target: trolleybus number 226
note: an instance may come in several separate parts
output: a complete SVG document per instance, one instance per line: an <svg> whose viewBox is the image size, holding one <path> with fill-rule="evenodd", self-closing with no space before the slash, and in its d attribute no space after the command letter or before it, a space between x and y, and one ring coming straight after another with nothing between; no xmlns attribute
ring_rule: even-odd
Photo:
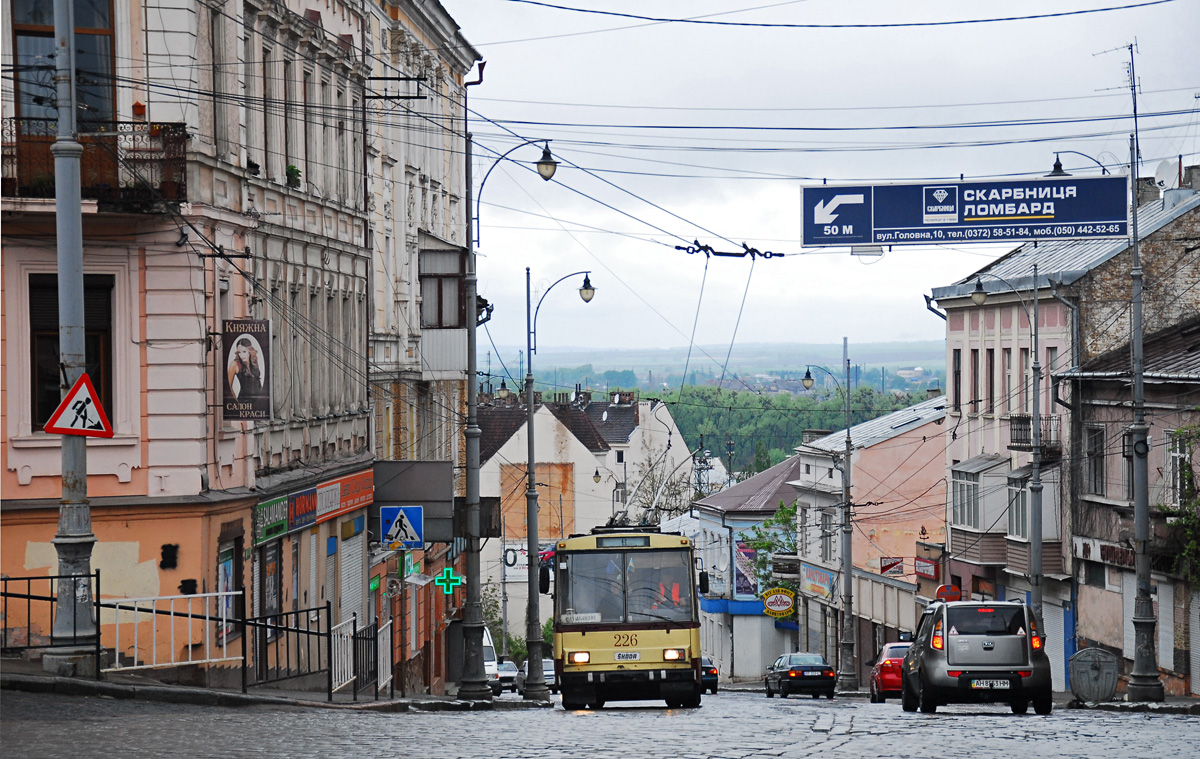
<svg viewBox="0 0 1200 759"><path fill-rule="evenodd" d="M634 647L638 645L637 634L614 634L614 647Z"/></svg>

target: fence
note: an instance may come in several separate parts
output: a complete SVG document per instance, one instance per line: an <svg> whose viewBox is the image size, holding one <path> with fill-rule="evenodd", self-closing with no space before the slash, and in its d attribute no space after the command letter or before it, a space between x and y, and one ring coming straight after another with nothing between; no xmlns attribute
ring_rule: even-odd
<svg viewBox="0 0 1200 759"><path fill-rule="evenodd" d="M76 648L82 645L94 646L96 661L100 662L100 635L98 630L87 635L79 635L79 617L73 617L70 634L56 630L59 592L65 592L76 598L88 593L93 609L93 619L99 618L100 572L96 571L89 575L54 575L0 578L0 609L3 613L1 650L11 652L70 647ZM63 580L70 583L70 589L62 588ZM89 621L87 630L93 629ZM97 680L101 673L97 667Z"/></svg>
<svg viewBox="0 0 1200 759"><path fill-rule="evenodd" d="M235 625L233 613L242 591L223 591L202 594L118 599L114 601L100 601L101 610L110 610L114 633L113 661L111 666L104 668L104 672L161 668L238 661L241 653L229 654L229 644ZM143 651L148 652L148 657L138 658ZM210 614L209 603L217 607ZM202 652L198 657L195 652L198 647ZM165 637L165 645L159 644Z"/></svg>
<svg viewBox="0 0 1200 759"><path fill-rule="evenodd" d="M242 659L242 691L246 692L251 685L263 685L302 678L324 675L328 700L333 698L336 668L335 629L330 629L331 605L327 602L325 606L270 614L241 620L244 639L252 639L253 644L243 644Z"/></svg>

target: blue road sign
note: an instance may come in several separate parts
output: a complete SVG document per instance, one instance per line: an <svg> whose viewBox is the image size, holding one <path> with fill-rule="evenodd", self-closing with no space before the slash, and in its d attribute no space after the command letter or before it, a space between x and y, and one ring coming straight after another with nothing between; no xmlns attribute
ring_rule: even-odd
<svg viewBox="0 0 1200 759"><path fill-rule="evenodd" d="M419 549L424 547L423 532L423 506L400 506L390 507L384 506L380 510L383 535L382 544L386 550Z"/></svg>
<svg viewBox="0 0 1200 759"><path fill-rule="evenodd" d="M1028 240L1115 238L1128 236L1127 180L1118 176L1021 179L1017 180L865 186L822 186L803 189L802 244L807 247L860 245L947 244Z"/></svg>

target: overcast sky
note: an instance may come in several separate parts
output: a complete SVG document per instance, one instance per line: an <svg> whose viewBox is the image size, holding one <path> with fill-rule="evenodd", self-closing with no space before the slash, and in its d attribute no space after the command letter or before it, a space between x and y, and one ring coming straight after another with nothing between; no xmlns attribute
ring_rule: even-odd
<svg viewBox="0 0 1200 759"><path fill-rule="evenodd" d="M700 345L759 342L866 342L942 339L945 323L926 310L922 295L973 272L1013 246L897 247L880 258L865 259L838 248L801 248L800 189L807 185L1040 176L1050 171L1056 151L1079 151L1118 171L1128 161L1132 114L1126 46L1134 42L1143 175L1152 174L1163 159L1200 163L1200 65L1194 45L1200 25L1200 0L1184 0L1061 17L930 26L912 24L1065 13L1140 4L1135 0L1008 0L1004 2L689 0L551 0L571 10L511 0L441 0L487 63L483 84L469 89L476 157L475 189L497 156L527 139L548 139L560 165L553 182L543 182L531 169L541 148L526 145L496 167L481 191L480 291L497 309L487 330L499 346L524 345L524 269L531 266L536 290L573 271L589 269L597 296L585 306L575 293L582 278L562 282L545 301L536 327L540 352L570 346L663 347ZM844 26L839 28L776 28L666 23L587 13L577 9L748 24ZM724 252L750 247L786 254L780 259L711 258L675 250L693 239ZM1077 175L1099 174L1093 160L1063 152L1063 167ZM994 125L1029 118L1049 124ZM488 333L480 332L480 352L488 348Z"/></svg>

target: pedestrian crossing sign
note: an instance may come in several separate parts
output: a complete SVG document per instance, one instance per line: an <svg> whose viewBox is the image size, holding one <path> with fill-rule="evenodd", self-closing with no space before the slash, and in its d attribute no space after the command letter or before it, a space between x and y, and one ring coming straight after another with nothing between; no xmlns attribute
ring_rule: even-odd
<svg viewBox="0 0 1200 759"><path fill-rule="evenodd" d="M382 544L386 550L419 549L424 548L423 531L423 506L410 506L388 507L384 506L380 511L383 534Z"/></svg>
<svg viewBox="0 0 1200 759"><path fill-rule="evenodd" d="M111 438L115 435L112 426L101 404L97 393L88 376L85 372L79 378L42 429L47 433Z"/></svg>

